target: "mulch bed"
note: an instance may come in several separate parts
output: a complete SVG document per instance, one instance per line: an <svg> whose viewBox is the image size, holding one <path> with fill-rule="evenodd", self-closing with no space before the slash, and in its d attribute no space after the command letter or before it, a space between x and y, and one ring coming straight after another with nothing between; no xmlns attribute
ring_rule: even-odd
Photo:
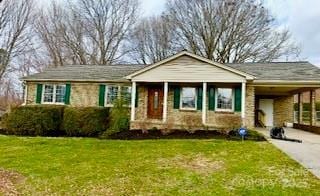
<svg viewBox="0 0 320 196"><path fill-rule="evenodd" d="M147 131L137 130L131 130L129 131L123 131L109 136L109 139L131 140L155 139L220 139L237 140L241 140L241 137L235 132L230 132L229 134L220 132L218 131L208 131L200 130L193 132L191 132L179 130L172 131L168 133L164 133L159 130L151 130ZM264 137L259 135L253 134L248 133L250 134L244 139L248 140L261 141L265 141Z"/></svg>
<svg viewBox="0 0 320 196"><path fill-rule="evenodd" d="M19 193L17 190L15 185L20 183L24 181L25 177L18 173L13 171L3 170L5 169L0 168L0 194L13 196L15 195L19 195Z"/></svg>

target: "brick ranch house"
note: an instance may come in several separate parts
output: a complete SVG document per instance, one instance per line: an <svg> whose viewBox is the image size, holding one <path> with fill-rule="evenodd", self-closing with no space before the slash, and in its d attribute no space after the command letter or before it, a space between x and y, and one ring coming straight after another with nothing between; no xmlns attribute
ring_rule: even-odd
<svg viewBox="0 0 320 196"><path fill-rule="evenodd" d="M185 51L183 51L154 64L147 65L71 65L55 68L49 68L42 72L22 78L25 85L25 105L44 104L62 104L75 107L93 106L112 107L113 101L121 96L129 102L131 121L130 129L150 129L155 127L159 129L180 129L185 128L200 129L204 128L222 130L244 126L252 128L257 125L274 126L280 126L294 121L294 95L308 90L312 91L320 86L320 69L307 62L246 63L238 64L221 64Z"/></svg>

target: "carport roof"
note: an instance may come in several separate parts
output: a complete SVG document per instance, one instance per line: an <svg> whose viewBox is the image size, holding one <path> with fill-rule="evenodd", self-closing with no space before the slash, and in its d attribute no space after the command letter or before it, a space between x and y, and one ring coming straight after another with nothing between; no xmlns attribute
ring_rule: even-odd
<svg viewBox="0 0 320 196"><path fill-rule="evenodd" d="M256 77L256 80L284 80L288 81L289 80L296 81L300 80L307 81L313 81L318 80L320 83L320 69L314 65L308 62L304 61L297 62L277 62L255 63L238 63L226 64L226 65L252 75Z"/></svg>

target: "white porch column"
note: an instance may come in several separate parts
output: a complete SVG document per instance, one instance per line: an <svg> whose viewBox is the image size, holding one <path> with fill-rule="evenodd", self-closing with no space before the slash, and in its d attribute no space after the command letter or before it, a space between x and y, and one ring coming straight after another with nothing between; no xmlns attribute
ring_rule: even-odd
<svg viewBox="0 0 320 196"><path fill-rule="evenodd" d="M136 82L132 82L131 97L131 121L134 121L135 119L135 109L136 105L135 107L136 93Z"/></svg>
<svg viewBox="0 0 320 196"><path fill-rule="evenodd" d="M165 123L167 120L167 112L168 102L167 104L168 100L168 82L164 82L164 93L163 108L163 122Z"/></svg>
<svg viewBox="0 0 320 196"><path fill-rule="evenodd" d="M207 97L206 99L207 92L206 94L207 90L207 84L205 81L203 84L202 104L202 122L204 126L206 124L206 120L207 104Z"/></svg>
<svg viewBox="0 0 320 196"><path fill-rule="evenodd" d="M241 97L241 113L242 121L244 121L246 116L245 117L246 107L246 83L244 82L242 82Z"/></svg>

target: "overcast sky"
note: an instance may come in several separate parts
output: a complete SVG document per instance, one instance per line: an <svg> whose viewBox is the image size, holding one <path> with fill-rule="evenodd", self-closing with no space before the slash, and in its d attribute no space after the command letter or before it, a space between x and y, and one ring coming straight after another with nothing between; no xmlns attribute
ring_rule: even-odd
<svg viewBox="0 0 320 196"><path fill-rule="evenodd" d="M320 0L265 0L266 5L277 19L282 27L289 29L294 39L300 45L302 49L301 60L307 60L319 66L320 66ZM163 9L164 9L166 0L141 0L142 6L144 11L144 15L147 16L156 14L160 14Z"/></svg>

